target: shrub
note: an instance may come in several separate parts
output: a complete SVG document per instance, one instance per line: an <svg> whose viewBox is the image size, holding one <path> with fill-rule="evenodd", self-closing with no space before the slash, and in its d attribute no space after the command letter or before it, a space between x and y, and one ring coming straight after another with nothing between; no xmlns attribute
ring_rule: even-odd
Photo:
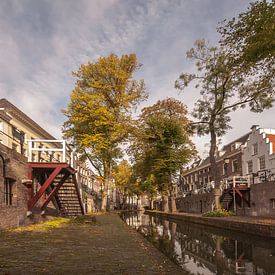
<svg viewBox="0 0 275 275"><path fill-rule="evenodd" d="M225 210L226 209L219 209L209 212L207 212L202 215L205 217L222 217L235 216L236 214L234 212Z"/></svg>

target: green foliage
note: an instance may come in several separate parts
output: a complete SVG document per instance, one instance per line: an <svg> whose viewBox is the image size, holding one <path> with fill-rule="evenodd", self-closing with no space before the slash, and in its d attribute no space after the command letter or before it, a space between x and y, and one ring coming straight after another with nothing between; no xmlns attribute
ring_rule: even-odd
<svg viewBox="0 0 275 275"><path fill-rule="evenodd" d="M138 134L134 143L133 148L135 160L135 171L140 177L144 190L146 189L153 194L156 190L163 191L167 191L168 187L172 185L172 177L176 175L180 168L184 163L188 162L195 152L194 147L190 139L189 121L186 117L186 107L180 102L174 99L166 99L142 110L142 114L140 116Z"/></svg>
<svg viewBox="0 0 275 275"><path fill-rule="evenodd" d="M231 53L226 48L218 47L209 47L204 40L199 40L195 42L195 47L191 49L187 52L187 58L193 60L196 66L196 73L182 73L175 83L175 87L182 91L192 82L195 82L195 87L200 93L201 97L197 100L192 115L198 120L192 124L196 127L196 131L200 135L210 134L211 138L211 143L209 155L212 169L211 170L212 176L216 183L217 173L217 169L215 159L215 154L217 150L217 137L224 135L230 128L230 113L240 108L248 107L253 112L261 112L265 109L271 108L275 99L275 93L273 77L270 73L265 73L264 66L260 66L257 71L247 71L246 67L239 64Z"/></svg>
<svg viewBox="0 0 275 275"><path fill-rule="evenodd" d="M235 213L231 211L227 211L227 210L220 208L222 209L219 209L209 212L203 214L202 216L207 217L224 217L233 216L237 215Z"/></svg>
<svg viewBox="0 0 275 275"><path fill-rule="evenodd" d="M228 21L224 21L224 25L217 29L222 35L223 38L221 43L229 48L231 52L237 54L239 62L251 63L254 64L261 61L267 62L271 65L274 64L275 48L275 6L274 1L265 1L258 1L251 3L247 11L240 13L238 17Z"/></svg>

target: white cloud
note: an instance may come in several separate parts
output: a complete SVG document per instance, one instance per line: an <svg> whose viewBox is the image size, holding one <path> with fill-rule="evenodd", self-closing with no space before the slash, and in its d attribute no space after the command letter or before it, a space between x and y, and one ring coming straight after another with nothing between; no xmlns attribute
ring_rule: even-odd
<svg viewBox="0 0 275 275"><path fill-rule="evenodd" d="M234 1L228 0L195 0L191 1L161 0L139 1L117 0L107 0L97 1L81 0L77 1L69 0L47 1L25 0L2 0L0 4L0 96L5 97L20 108L47 130L58 138L61 134L60 127L65 119L59 110L66 107L75 80L71 75L71 71L75 70L83 63L96 60L100 56L114 52L118 54L136 52L140 62L144 64L137 77L145 79L151 96L146 104L151 104L158 99L173 96L181 99L191 108L197 96L193 89L189 89L183 94L179 95L174 88L174 82L181 72L191 70L193 65L185 60L185 53L193 44L194 40L205 37L212 43L216 43L218 38L215 29L220 20L235 16L248 6L249 1L245 0ZM246 121L239 125L239 113L232 115L232 125L234 129L225 137L225 141L242 134L248 131L249 127L257 121L271 128L274 124L270 117L275 116L274 108L261 115L241 114ZM201 142L197 139L202 152L206 139Z"/></svg>

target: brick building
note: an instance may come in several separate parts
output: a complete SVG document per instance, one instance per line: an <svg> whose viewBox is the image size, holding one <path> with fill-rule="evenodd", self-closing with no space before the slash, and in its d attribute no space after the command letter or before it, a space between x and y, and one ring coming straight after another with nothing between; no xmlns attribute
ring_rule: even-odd
<svg viewBox="0 0 275 275"><path fill-rule="evenodd" d="M26 158L13 150L4 146L0 143L0 157L1 155L0 164L0 228L12 227L20 225L24 223L26 219L27 209L28 191L26 187L22 183L22 179L27 178L27 165Z"/></svg>
<svg viewBox="0 0 275 275"><path fill-rule="evenodd" d="M41 213L40 219L43 218L44 213L52 213L51 208L56 214L69 215L73 215L84 212L83 203L88 211L94 210L94 197L92 191L97 189L95 177L85 162L80 161L77 154L74 151L64 140L57 140L34 121L6 99L1 99L0 102L0 174L0 228L20 225L29 221L28 214L32 218L37 215L31 215L29 214Z"/></svg>
<svg viewBox="0 0 275 275"><path fill-rule="evenodd" d="M215 184L211 176L211 167L209 157L203 160L197 160L189 167L181 171L180 179L178 187L177 210L185 212L202 213L213 210L214 206L214 198L213 192ZM234 177L242 176L242 151L248 139L249 133L248 133L243 136L225 145L217 154L216 158L218 170L218 180L221 184L230 180Z"/></svg>
<svg viewBox="0 0 275 275"><path fill-rule="evenodd" d="M220 199L221 206L226 209L234 211L238 214L256 216L264 216L275 217L275 129L262 129L254 125L249 133L224 146L218 153L216 157L218 169L218 178L222 195ZM199 160L194 162L191 166L181 172L177 202L177 207L179 211L201 213L213 210L214 206L215 197L213 193L214 183L211 179L211 168L209 158L203 160Z"/></svg>
<svg viewBox="0 0 275 275"><path fill-rule="evenodd" d="M211 167L209 157L203 160L198 160L193 163L190 167L181 171L180 181L179 186L179 194L182 196L193 194L207 193L214 189L214 183L211 177ZM218 153L216 157L217 164L218 168L218 181L221 182L226 179L235 176L240 176L243 174L242 169L242 149L246 143L248 139L249 133L224 146Z"/></svg>

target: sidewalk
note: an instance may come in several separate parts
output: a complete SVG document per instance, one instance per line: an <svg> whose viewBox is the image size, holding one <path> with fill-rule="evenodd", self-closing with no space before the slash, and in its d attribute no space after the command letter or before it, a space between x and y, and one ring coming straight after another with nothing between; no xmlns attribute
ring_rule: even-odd
<svg viewBox="0 0 275 275"><path fill-rule="evenodd" d="M96 215L96 223L92 218L88 216L77 222L72 222L67 219L63 219L58 226L37 225L27 228L0 232L0 274L184 274L184 272L155 248L134 230L129 227L121 220L117 214Z"/></svg>
<svg viewBox="0 0 275 275"><path fill-rule="evenodd" d="M204 217L200 214L186 213L181 212L173 213L167 213L160 211L149 211L145 211L151 214L158 215L168 218L178 220L191 222L199 224L206 225L218 228L227 229L233 230L250 234L271 238L275 238L275 219L268 218L262 217L247 217L243 216L221 217Z"/></svg>

